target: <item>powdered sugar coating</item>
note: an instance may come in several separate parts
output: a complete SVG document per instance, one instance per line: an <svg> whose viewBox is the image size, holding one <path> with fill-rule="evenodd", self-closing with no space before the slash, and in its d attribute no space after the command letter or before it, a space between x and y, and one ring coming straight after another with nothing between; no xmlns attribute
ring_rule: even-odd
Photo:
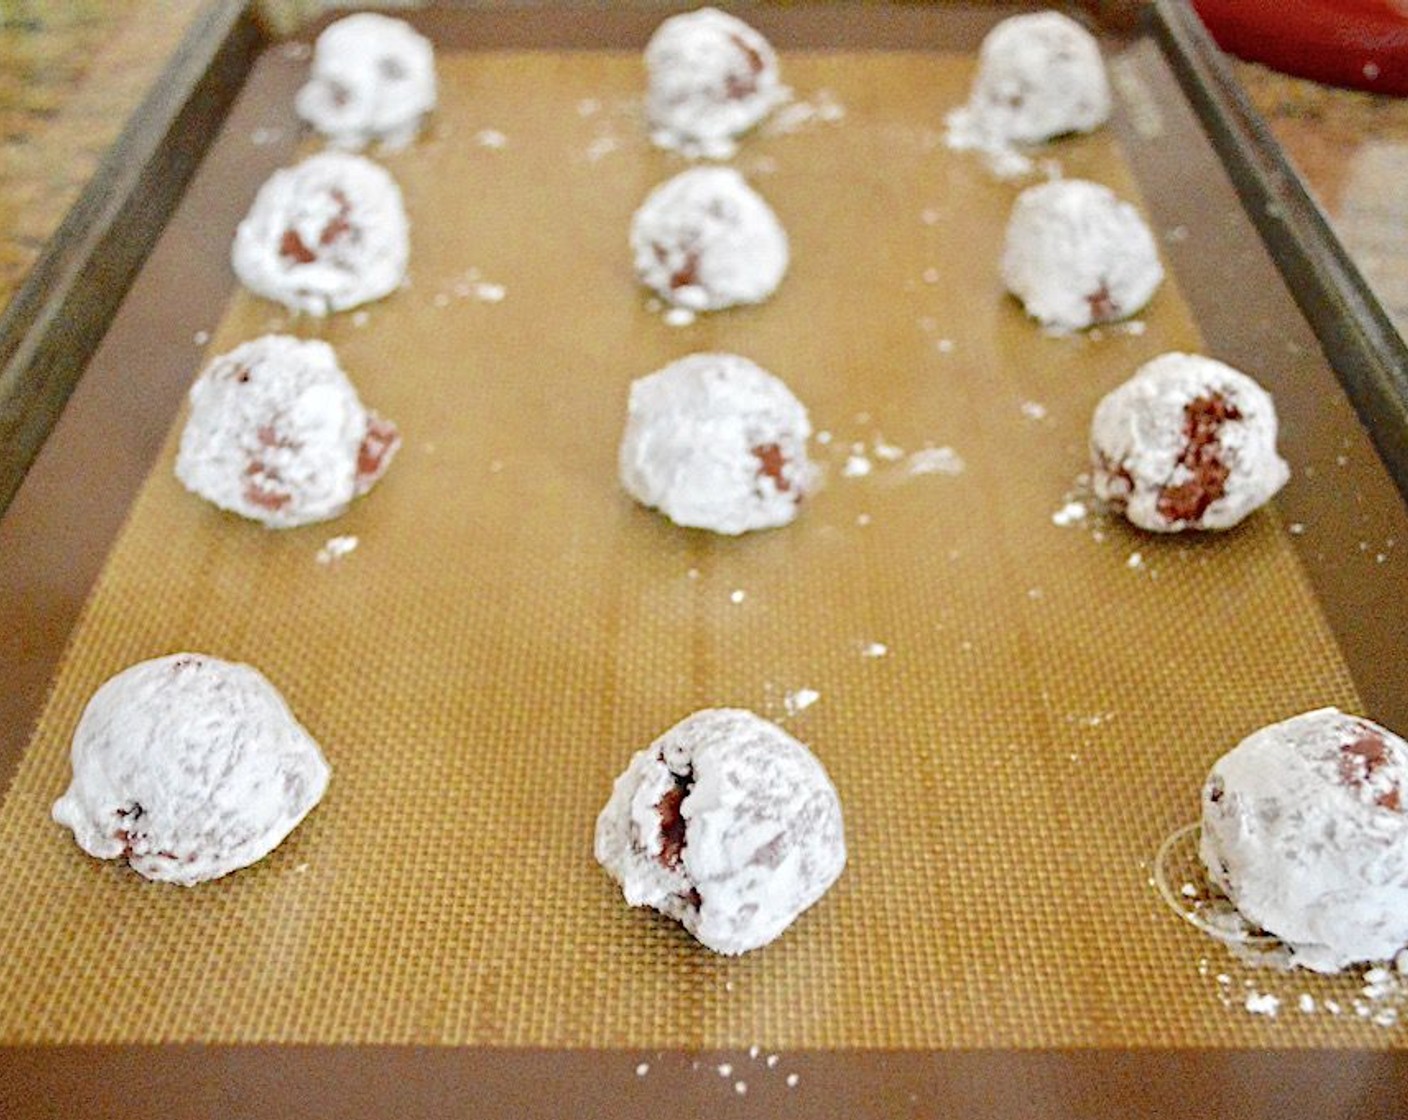
<svg viewBox="0 0 1408 1120"><path fill-rule="evenodd" d="M709 6L664 20L644 50L648 79L646 110L653 144L691 156L725 159L735 154L736 138L753 127L791 94L781 83L776 54L765 38L743 21Z"/></svg>
<svg viewBox="0 0 1408 1120"><path fill-rule="evenodd" d="M144 878L189 885L219 877L256 862L272 851L322 798L331 772L317 744L297 721L276 689L253 667L186 652L139 663L110 678L91 698L75 731L71 753L73 776L69 790L53 805L53 819L72 830L79 847L98 859L123 859Z"/></svg>
<svg viewBox="0 0 1408 1120"><path fill-rule="evenodd" d="M847 860L839 796L819 760L802 744L775 725L743 709L706 709L689 716L632 758L596 823L595 857L620 884L629 905L652 907L682 923L702 944L721 954L740 954L771 942L825 893L840 874Z"/></svg>
<svg viewBox="0 0 1408 1120"><path fill-rule="evenodd" d="M405 277L409 251L408 224L399 188L387 171L361 156L332 151L312 156L292 168L278 170L262 185L248 214L239 224L232 250L232 264L239 279L252 291L294 309L320 316L382 298L398 288Z"/></svg>
<svg viewBox="0 0 1408 1120"><path fill-rule="evenodd" d="M404 21L373 13L357 13L331 23L315 40L310 78L295 97L296 113L337 146L358 151L374 140L389 148L399 148L410 142L419 130L423 117L435 107L437 97L433 45Z"/></svg>
<svg viewBox="0 0 1408 1120"><path fill-rule="evenodd" d="M1054 330L1072 331L1129 317L1146 305L1164 276L1153 236L1137 210L1104 186L1083 180L1055 180L1026 189L1017 197L1007 226L1000 270L1008 290L1022 301L1028 314Z"/></svg>
<svg viewBox="0 0 1408 1120"><path fill-rule="evenodd" d="M1289 479L1289 468L1276 449L1278 425L1273 399L1260 385L1234 368L1204 356L1170 353L1151 360L1098 403L1091 426L1092 486L1096 495L1141 528L1159 532L1231 528L1274 496Z"/></svg>
<svg viewBox="0 0 1408 1120"><path fill-rule="evenodd" d="M1111 93L1098 43L1082 26L1061 13L1050 11L1013 16L997 24L984 39L979 52L978 68L968 103L948 114L948 144L955 149L976 149L998 154L1016 144L1039 143L1067 133L1090 132L1107 122L1111 111Z"/></svg>
<svg viewBox="0 0 1408 1120"><path fill-rule="evenodd" d="M789 266L789 246L786 234L768 203L733 168L703 167L687 170L655 188L634 215L630 230L630 241L637 278L671 304L694 311L711 311L761 302L773 294Z"/></svg>
<svg viewBox="0 0 1408 1120"><path fill-rule="evenodd" d="M798 505L813 483L814 472L805 449L811 429L805 408L779 379L741 356L721 353L693 354L633 383L629 394L628 417L618 456L621 484L636 501L659 510L677 524L730 535L788 524L796 516Z"/></svg>
<svg viewBox="0 0 1408 1120"><path fill-rule="evenodd" d="M1214 765L1204 787L1200 856L1213 880L1225 891L1244 917L1286 942L1295 963L1318 972L1332 972L1358 962L1387 960L1408 945L1408 742L1371 721L1325 707L1256 731Z"/></svg>
<svg viewBox="0 0 1408 1120"><path fill-rule="evenodd" d="M328 520L343 513L353 498L369 489L384 474L401 442L394 425L364 408L328 343L270 334L244 344L214 360L189 390L190 412L180 440L174 472L185 487L220 507L276 529Z"/></svg>

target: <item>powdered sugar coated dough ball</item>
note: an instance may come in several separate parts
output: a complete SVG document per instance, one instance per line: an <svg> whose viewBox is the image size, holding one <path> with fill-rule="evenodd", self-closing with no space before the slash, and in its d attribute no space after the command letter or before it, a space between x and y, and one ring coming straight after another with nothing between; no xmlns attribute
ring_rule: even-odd
<svg viewBox="0 0 1408 1120"><path fill-rule="evenodd" d="M295 106L299 116L339 147L357 150L376 140L391 148L402 147L415 137L424 116L437 104L433 44L403 21L374 13L358 13L331 23L319 36L314 47L310 79L296 95Z"/></svg>
<svg viewBox="0 0 1408 1120"><path fill-rule="evenodd" d="M648 43L644 54L648 80L646 108L652 141L658 146L693 156L726 159L736 151L736 138L760 122L773 108L790 97L790 91L780 83L776 54L765 38L742 20L708 7L664 20Z"/></svg>
<svg viewBox="0 0 1408 1120"><path fill-rule="evenodd" d="M636 212L630 230L630 241L637 278L671 304L696 311L710 311L765 301L776 289L790 264L787 235L769 205L735 170L716 166L689 169L655 188Z"/></svg>
<svg viewBox="0 0 1408 1120"><path fill-rule="evenodd" d="M53 807L53 819L72 830L79 847L96 858L124 860L143 877L186 885L217 878L258 861L274 849L322 798L331 772L317 744L295 718L274 686L254 668L196 654L179 654L139 663L112 677L90 698L71 743L72 785Z"/></svg>
<svg viewBox="0 0 1408 1120"><path fill-rule="evenodd" d="M1068 133L1093 131L1108 120L1111 110L1111 92L1097 40L1075 21L1057 12L1048 11L1010 17L995 26L980 46L977 72L968 103L949 115L950 141L957 147L991 147L1005 144L1042 142Z"/></svg>
<svg viewBox="0 0 1408 1120"><path fill-rule="evenodd" d="M342 513L354 497L366 492L384 474L401 441L394 425L364 408L329 344L271 334L242 345L213 361L191 387L189 416L182 433L174 472L186 488L222 508L278 529L326 520Z"/></svg>
<svg viewBox="0 0 1408 1120"><path fill-rule="evenodd" d="M1224 364L1203 356L1169 353L1148 362L1097 405L1091 427L1092 485L1096 495L1141 528L1159 532L1231 528L1274 496L1288 480L1289 469L1276 450L1278 424L1272 397L1251 378Z"/></svg>
<svg viewBox="0 0 1408 1120"><path fill-rule="evenodd" d="M723 954L740 954L771 942L823 895L842 872L847 857L839 797L820 761L802 744L775 725L745 710L707 709L691 715L633 757L599 817L595 837L595 857L620 885L631 906L649 906L675 919L708 948Z"/></svg>
<svg viewBox="0 0 1408 1120"><path fill-rule="evenodd" d="M324 152L273 174L260 189L249 212L237 229L231 261L238 277L249 290L291 308L320 316L386 297L404 281L409 253L408 224L399 188L387 172L364 157L342 152Z"/></svg>
<svg viewBox="0 0 1408 1120"><path fill-rule="evenodd" d="M1353 963L1388 960L1408 945L1408 742L1375 723L1328 708L1310 712L1256 731L1214 765L1204 787L1200 856L1213 880L1225 891L1244 918L1286 942L1297 964L1319 972L1334 972Z"/></svg>
<svg viewBox="0 0 1408 1120"><path fill-rule="evenodd" d="M805 408L780 380L746 359L729 353L693 354L633 383L630 390L627 421L619 452L619 476L626 491L643 505L657 509L679 525L732 535L787 524L795 518L798 505L813 482L813 471L805 446L811 430Z"/></svg>
<svg viewBox="0 0 1408 1120"><path fill-rule="evenodd" d="M1136 209L1099 184L1078 180L1057 180L1028 188L1017 197L1007 226L1000 270L1008 290L1022 302L1028 314L1055 331L1072 331L1125 318L1141 310L1156 291L1164 275L1153 236Z"/></svg>

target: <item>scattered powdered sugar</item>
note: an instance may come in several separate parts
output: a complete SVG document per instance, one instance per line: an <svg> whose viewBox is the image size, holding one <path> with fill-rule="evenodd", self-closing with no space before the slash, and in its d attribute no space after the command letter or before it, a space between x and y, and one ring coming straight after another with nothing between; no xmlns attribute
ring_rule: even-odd
<svg viewBox="0 0 1408 1120"><path fill-rule="evenodd" d="M861 648L861 656L865 658L874 659L883 657L887 655L889 651L888 646L884 643L876 641L871 641L863 644Z"/></svg>
<svg viewBox="0 0 1408 1120"><path fill-rule="evenodd" d="M825 88L817 91L811 100L792 100L775 111L759 130L762 135L775 136L792 134L817 124L834 124L845 120L846 111L833 92Z"/></svg>
<svg viewBox="0 0 1408 1120"><path fill-rule="evenodd" d="M784 708L789 716L795 716L815 704L820 698L820 692L810 688L801 688L786 694L784 698Z"/></svg>
<svg viewBox="0 0 1408 1120"><path fill-rule="evenodd" d="M746 598L746 592L741 589L736 589L731 591L729 596L730 602L736 605L743 603Z"/></svg>
<svg viewBox="0 0 1408 1120"><path fill-rule="evenodd" d="M693 324L697 317L693 310L683 307L671 307L663 313L662 318L666 325L674 327L685 327Z"/></svg>
<svg viewBox="0 0 1408 1120"><path fill-rule="evenodd" d="M1141 570L1144 566L1144 559L1140 551L1131 552L1126 561L1126 566L1132 570Z"/></svg>
<svg viewBox="0 0 1408 1120"><path fill-rule="evenodd" d="M907 463L907 471L911 475L939 474L953 476L961 475L967 467L964 460L951 446L925 447L909 455Z"/></svg>
<svg viewBox="0 0 1408 1120"><path fill-rule="evenodd" d="M325 543L316 555L316 561L320 564L327 565L353 552L359 546L359 538L352 535L345 535L331 538Z"/></svg>
<svg viewBox="0 0 1408 1120"><path fill-rule="evenodd" d="M475 143L482 147L493 150L502 150L508 146L508 137L500 131L490 128L479 131L474 137Z"/></svg>
<svg viewBox="0 0 1408 1120"><path fill-rule="evenodd" d="M873 467L872 461L863 455L854 453L849 455L842 470L843 476L849 478L865 477L872 473Z"/></svg>
<svg viewBox="0 0 1408 1120"><path fill-rule="evenodd" d="M276 127L258 127L251 133L251 142L258 147L267 146L279 142L284 134L284 129Z"/></svg>
<svg viewBox="0 0 1408 1120"><path fill-rule="evenodd" d="M1247 1011L1253 1014L1276 1017L1282 1001L1272 993L1260 993L1253 990L1247 994L1244 1005Z"/></svg>
<svg viewBox="0 0 1408 1120"><path fill-rule="evenodd" d="M645 1077L649 1071L650 1067L647 1062L641 1062L636 1067L636 1077Z"/></svg>
<svg viewBox="0 0 1408 1120"><path fill-rule="evenodd" d="M1040 421L1047 418L1048 411L1045 405L1033 400L1021 402L1020 409L1024 417L1033 421Z"/></svg>
<svg viewBox="0 0 1408 1120"><path fill-rule="evenodd" d="M209 343L211 336L209 332L205 330L198 330L193 336L193 341L196 346L204 346Z"/></svg>
<svg viewBox="0 0 1408 1120"><path fill-rule="evenodd" d="M1085 503L1079 500L1072 499L1051 515L1052 523L1059 527L1069 527L1085 520L1088 513L1088 509Z"/></svg>

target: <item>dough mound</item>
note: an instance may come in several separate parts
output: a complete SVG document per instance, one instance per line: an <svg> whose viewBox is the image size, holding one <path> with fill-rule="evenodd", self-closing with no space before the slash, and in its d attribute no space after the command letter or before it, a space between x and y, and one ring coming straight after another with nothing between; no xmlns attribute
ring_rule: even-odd
<svg viewBox="0 0 1408 1120"><path fill-rule="evenodd" d="M1153 236L1136 209L1103 186L1082 180L1056 180L1026 189L1017 197L1007 226L1000 270L1008 290L1022 302L1028 314L1053 330L1067 332L1127 318L1145 307L1164 277Z"/></svg>
<svg viewBox="0 0 1408 1120"><path fill-rule="evenodd" d="M241 282L252 291L295 310L321 316L379 299L398 289L405 277L409 251L409 228L399 188L387 171L363 157L343 152L324 152L273 174L260 189L251 208L238 227L232 250L232 265Z"/></svg>
<svg viewBox="0 0 1408 1120"><path fill-rule="evenodd" d="M1040 143L1065 134L1091 132L1105 123L1111 114L1111 93L1098 43L1083 27L1065 15L1052 11L1013 16L993 27L979 49L978 69L968 103L948 114L949 144L953 148L997 151L1012 145Z"/></svg>
<svg viewBox="0 0 1408 1120"><path fill-rule="evenodd" d="M662 148L678 151L687 156L726 159L736 152L736 138L756 125L791 94L780 82L776 53L764 37L743 21L709 6L664 20L644 50L648 79L646 110L652 142Z"/></svg>
<svg viewBox="0 0 1408 1120"><path fill-rule="evenodd" d="M76 729L72 745L73 783L53 807L53 819L71 830L80 848L98 859L122 859L145 878L187 885L214 879L254 863L272 851L322 798L331 774L318 746L294 717L276 689L253 667L185 652L136 664L109 679L91 698Z"/></svg>
<svg viewBox="0 0 1408 1120"><path fill-rule="evenodd" d="M799 504L813 484L815 474L805 448L811 429L805 408L780 380L743 357L720 353L693 354L633 383L630 390L627 421L619 452L619 477L625 490L642 505L659 510L678 525L730 535L787 524L795 518Z"/></svg>
<svg viewBox="0 0 1408 1120"><path fill-rule="evenodd" d="M789 239L768 203L732 168L709 167L689 169L655 188L635 213L629 232L637 279L673 305L695 311L715 311L738 305L761 303L774 293L789 266Z"/></svg>
<svg viewBox="0 0 1408 1120"><path fill-rule="evenodd" d="M329 344L272 334L242 345L214 360L189 390L190 413L182 433L175 466L176 477L191 491L221 508L277 529L328 520L343 513L353 498L367 491L385 472L401 442L395 425L364 409Z"/></svg>
<svg viewBox="0 0 1408 1120"><path fill-rule="evenodd" d="M295 96L296 113L339 148L359 150L376 140L389 149L404 147L417 135L424 116L436 106L436 79L432 44L404 21L373 13L358 13L331 23L318 37L314 47L310 79Z"/></svg>
<svg viewBox="0 0 1408 1120"><path fill-rule="evenodd" d="M1234 526L1276 494L1289 479L1289 468L1276 451L1277 417L1271 396L1251 378L1220 362L1202 356L1172 353L1151 360L1097 405L1091 427L1092 486L1096 495L1139 527L1156 532L1174 532L1187 529L1218 530Z"/></svg>
<svg viewBox="0 0 1408 1120"><path fill-rule="evenodd" d="M770 943L825 893L844 868L846 853L839 796L821 764L805 746L773 724L743 709L706 709L689 716L635 756L617 782L596 826L595 856L620 885L630 906L650 906L677 920L704 945L718 953L736 955Z"/></svg>
<svg viewBox="0 0 1408 1120"><path fill-rule="evenodd" d="M1295 963L1318 972L1333 972L1355 963L1389 960L1408 945L1408 742L1375 723L1325 707L1255 731L1214 765L1204 787L1200 856L1212 879L1225 891L1244 918L1286 942Z"/></svg>

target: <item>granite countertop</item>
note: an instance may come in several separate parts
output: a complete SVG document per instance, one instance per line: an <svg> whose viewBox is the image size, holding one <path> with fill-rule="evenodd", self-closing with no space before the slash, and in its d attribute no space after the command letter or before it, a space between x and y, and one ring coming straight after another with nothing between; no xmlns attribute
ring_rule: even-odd
<svg viewBox="0 0 1408 1120"><path fill-rule="evenodd" d="M101 159L203 6L193 0L23 0L0 9L0 306L6 305ZM1401 332L1408 336L1408 101L1325 87L1239 61L1235 70Z"/></svg>

